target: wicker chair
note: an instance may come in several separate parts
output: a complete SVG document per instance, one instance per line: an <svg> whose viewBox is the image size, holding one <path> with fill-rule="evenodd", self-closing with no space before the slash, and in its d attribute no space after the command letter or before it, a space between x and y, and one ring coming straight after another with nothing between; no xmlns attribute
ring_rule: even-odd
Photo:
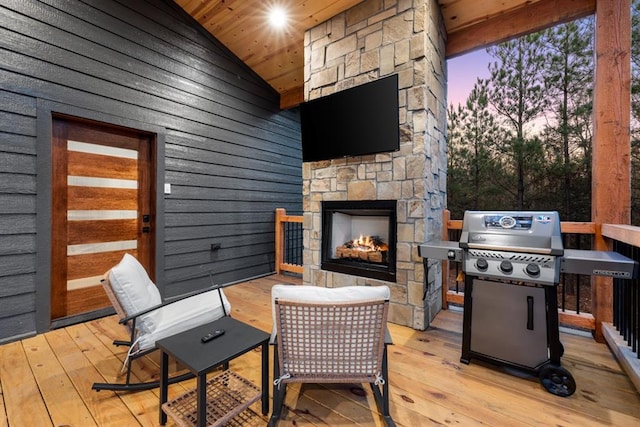
<svg viewBox="0 0 640 427"><path fill-rule="evenodd" d="M159 381L139 382L131 383L131 365L133 360L154 351L156 341L169 336L218 319L230 312L230 305L221 288L214 286L205 290L197 291L170 301L162 302L160 294L144 268L132 255L126 253L120 263L109 270L101 281L102 286L120 319L119 323L127 327L130 334L130 340L114 340L113 345L130 347L125 361L126 373L125 383L93 383L93 390L132 391L148 390L159 386ZM171 384L194 376L187 372L168 379Z"/></svg>
<svg viewBox="0 0 640 427"><path fill-rule="evenodd" d="M276 285L272 290L274 321L274 333L271 340L276 347L274 354L273 412L269 422L269 426L275 426L281 415L287 383L370 383L378 408L388 426L396 426L389 412L389 391L386 346L392 343L386 327L389 299L389 288L385 286L370 287L356 286L337 288L322 288L311 286Z"/></svg>

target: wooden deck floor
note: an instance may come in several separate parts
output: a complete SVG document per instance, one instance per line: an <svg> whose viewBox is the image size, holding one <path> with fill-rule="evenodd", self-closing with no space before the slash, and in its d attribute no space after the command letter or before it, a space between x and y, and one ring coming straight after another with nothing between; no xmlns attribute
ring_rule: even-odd
<svg viewBox="0 0 640 427"><path fill-rule="evenodd" d="M526 426L640 426L640 396L604 344L598 344L589 338L565 334L561 336L565 349L563 364L576 378L577 392L569 398L556 397L543 390L535 378L520 377L474 362L467 366L459 362L462 316L460 312L442 311L429 330L422 332L390 324L390 330L394 343L389 355L391 398L391 413L399 426L455 425ZM93 382L114 379L119 372L125 351L110 344L114 338L126 338L125 331L112 316L0 346L0 427L45 426L158 426L158 390L133 393L94 392L90 389ZM290 387L286 399L287 408L281 426L382 426L378 413L370 410L372 402L370 390L359 386L306 386ZM267 331L271 329L270 288L275 283L296 281L288 277L271 276L230 287L226 292L233 306L232 316ZM258 349L231 363L232 369L259 384L260 353ZM136 361L136 375L143 380L158 374L157 357ZM194 380L170 387L170 398L194 386ZM256 418L248 425L264 425L266 419Z"/></svg>

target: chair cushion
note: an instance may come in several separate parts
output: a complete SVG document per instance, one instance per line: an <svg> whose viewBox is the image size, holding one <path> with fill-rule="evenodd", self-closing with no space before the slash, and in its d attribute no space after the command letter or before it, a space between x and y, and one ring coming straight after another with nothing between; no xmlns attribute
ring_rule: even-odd
<svg viewBox="0 0 640 427"><path fill-rule="evenodd" d="M278 284L273 286L271 291L272 297L272 319L273 325L271 339L271 343L275 342L276 332L276 319L275 300L279 298L285 300L304 302L352 302L376 300L390 300L390 291L389 287L385 285L375 286L350 286L335 288L328 288L316 286L304 285L292 285Z"/></svg>
<svg viewBox="0 0 640 427"><path fill-rule="evenodd" d="M156 341L161 339L192 328L218 319L224 316L225 312L229 314L232 307L221 289L219 295L217 289L196 295L190 297L167 305L157 310L155 321L154 328L147 333L139 335L137 351L144 351L155 347ZM225 306L225 311L223 311L220 296L221 296Z"/></svg>
<svg viewBox="0 0 640 427"><path fill-rule="evenodd" d="M152 307L161 303L162 301L159 291L148 275L145 269L136 258L127 253L117 265L110 270L109 275L109 280L114 293L127 315L131 315ZM154 312L140 317L136 322L137 327L140 331L147 332L155 328L157 313Z"/></svg>

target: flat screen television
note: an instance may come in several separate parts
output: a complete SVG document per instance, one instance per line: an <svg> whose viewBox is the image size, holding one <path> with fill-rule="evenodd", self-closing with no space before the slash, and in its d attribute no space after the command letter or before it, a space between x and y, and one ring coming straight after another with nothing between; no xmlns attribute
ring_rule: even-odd
<svg viewBox="0 0 640 427"><path fill-rule="evenodd" d="M399 150L399 120L398 77L396 74L300 104L302 148L302 162L316 161L394 151Z"/></svg>

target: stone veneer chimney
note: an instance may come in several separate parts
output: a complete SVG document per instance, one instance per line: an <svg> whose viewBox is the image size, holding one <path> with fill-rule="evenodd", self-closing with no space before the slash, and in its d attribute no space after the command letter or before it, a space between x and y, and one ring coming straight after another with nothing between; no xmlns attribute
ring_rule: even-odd
<svg viewBox="0 0 640 427"><path fill-rule="evenodd" d="M399 75L400 127L400 150L396 152L303 164L304 252L303 283L327 287L386 284L392 288L389 321L423 330L442 307L440 266L434 263L425 282L423 263L417 252L418 245L441 235L442 217L446 195L446 125L445 30L437 0L366 0L356 6L309 30L305 35L305 99L310 100L395 73ZM321 270L321 202L331 200L397 200L397 230L396 283L387 282Z"/></svg>

